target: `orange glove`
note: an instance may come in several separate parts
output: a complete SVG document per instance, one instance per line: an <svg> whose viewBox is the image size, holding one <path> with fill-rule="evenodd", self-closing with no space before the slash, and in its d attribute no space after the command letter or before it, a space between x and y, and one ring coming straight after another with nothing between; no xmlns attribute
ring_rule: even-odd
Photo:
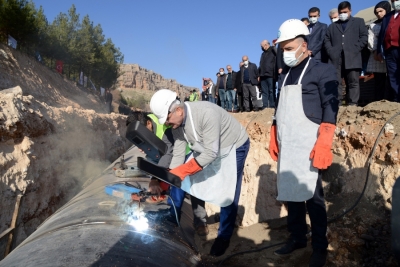
<svg viewBox="0 0 400 267"><path fill-rule="evenodd" d="M277 129L276 125L272 125L270 131L270 136L269 151L271 158L275 161L279 160L278 159L278 157L279 149L277 139Z"/></svg>
<svg viewBox="0 0 400 267"><path fill-rule="evenodd" d="M310 159L314 159L313 162L313 166L318 169L327 169L332 163L333 159L333 155L331 151L332 141L333 143L333 138L336 127L335 125L328 123L321 123L318 132L318 137L313 149L310 154Z"/></svg>
<svg viewBox="0 0 400 267"><path fill-rule="evenodd" d="M160 194L161 192L166 191L169 189L169 184L166 183L157 179L158 180L152 180L152 181L149 185L150 192L152 186L156 187L158 187L161 189L156 189L157 191L160 190L162 191L157 192ZM156 196L151 196L152 203L153 202L158 202L162 201L167 197L164 195L160 195ZM152 185L153 181L157 184L154 184Z"/></svg>
<svg viewBox="0 0 400 267"><path fill-rule="evenodd" d="M171 173L179 177L180 177L181 180L184 180L186 176L194 174L202 170L202 168L197 162L193 157L191 160L186 163L179 166L169 171Z"/></svg>

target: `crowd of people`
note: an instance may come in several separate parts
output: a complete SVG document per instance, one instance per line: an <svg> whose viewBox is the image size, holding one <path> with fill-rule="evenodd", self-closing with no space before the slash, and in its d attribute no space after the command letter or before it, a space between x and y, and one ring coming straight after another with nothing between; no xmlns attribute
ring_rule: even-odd
<svg viewBox="0 0 400 267"><path fill-rule="evenodd" d="M360 77L364 77L365 81L374 78L374 101L385 99L390 101L399 102L400 65L399 44L399 19L397 19L399 1L380 1L373 10L377 20L366 27L364 20L352 16L351 4L346 0L327 13L332 24L328 25L319 22L321 13L318 7L309 8L308 17L300 19L307 27L310 33L307 37L308 49L307 53L316 61L332 64L335 68L338 82L339 105L358 105L360 97ZM279 75L285 66L282 49L274 39L272 44L267 40L262 40L261 45L262 51L258 67L245 55L239 65L239 71L233 71L231 65L227 65L226 69L220 68L216 75L216 83L211 79L204 80L202 99L218 104L229 112L242 112L257 111L266 108L275 108L279 91L276 85Z"/></svg>

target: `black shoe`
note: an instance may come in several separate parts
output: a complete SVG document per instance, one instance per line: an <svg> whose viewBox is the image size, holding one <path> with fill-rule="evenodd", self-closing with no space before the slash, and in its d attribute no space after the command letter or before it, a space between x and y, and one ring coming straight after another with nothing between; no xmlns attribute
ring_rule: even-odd
<svg viewBox="0 0 400 267"><path fill-rule="evenodd" d="M279 256L286 255L291 253L295 250L302 248L304 248L308 245L305 243L306 244L299 243L293 240L289 240L284 246L279 249L275 251L274 250L274 254Z"/></svg>
<svg viewBox="0 0 400 267"><path fill-rule="evenodd" d="M230 242L230 240L227 240L217 237L212 246L210 251L210 255L213 256L220 256L224 254L226 250L229 246Z"/></svg>
<svg viewBox="0 0 400 267"><path fill-rule="evenodd" d="M327 257L327 250L325 249L314 249L310 260L309 267L321 267L325 265Z"/></svg>
<svg viewBox="0 0 400 267"><path fill-rule="evenodd" d="M247 109L243 112L250 112L250 109Z"/></svg>
<svg viewBox="0 0 400 267"><path fill-rule="evenodd" d="M253 110L254 112L258 112L260 110L258 108L254 108Z"/></svg>

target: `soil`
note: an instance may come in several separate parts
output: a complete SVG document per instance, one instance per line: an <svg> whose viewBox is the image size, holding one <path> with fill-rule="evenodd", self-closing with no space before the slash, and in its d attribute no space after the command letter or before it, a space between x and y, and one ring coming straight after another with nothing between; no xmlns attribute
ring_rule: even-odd
<svg viewBox="0 0 400 267"><path fill-rule="evenodd" d="M108 164L120 156L130 145L124 137L126 116L117 114L106 114L103 99L90 89L80 87L60 74L43 66L35 60L0 44L0 90L21 86L9 94L0 94L0 171L1 175L0 192L0 232L8 228L17 194L24 194L18 219L15 246L23 241L36 227L80 190L86 181L101 172ZM393 185L400 173L399 163L400 143L400 115L392 120L381 135L371 162L367 185L364 191L368 169L368 159L379 133L385 122L400 110L400 104L383 101L372 103L364 107L341 107L338 115L337 128L333 144L334 162L328 171L324 172L323 182L329 219L333 218L350 208L363 192L360 203L346 215L328 224L329 252L327 266L397 266L390 249L391 231L390 227L391 195ZM272 252L280 246L268 247L284 242L288 236L286 228L286 209L284 204L276 201L276 163L270 158L268 150L269 134L273 112L272 108L255 113L232 114L246 128L251 140L251 146L245 167L237 220L237 227L226 254L217 258L207 256L217 234L218 224L215 219L219 209L210 205L206 205L210 233L206 238L195 237L201 253L210 266L217 265L231 254L257 249L261 251L238 255L225 261L222 266L307 266L312 250L309 242L307 248L296 251L288 257L277 257ZM113 92L117 102L119 92ZM0 242L0 252L4 248ZM113 103L116 111L117 104Z"/></svg>

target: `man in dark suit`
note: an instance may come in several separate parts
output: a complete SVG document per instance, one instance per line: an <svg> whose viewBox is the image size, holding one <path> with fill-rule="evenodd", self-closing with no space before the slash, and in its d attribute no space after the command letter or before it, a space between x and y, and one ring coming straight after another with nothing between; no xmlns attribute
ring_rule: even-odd
<svg viewBox="0 0 400 267"><path fill-rule="evenodd" d="M366 46L368 38L368 33L363 19L359 18L355 18L351 16L351 5L347 0L338 4L339 16L339 21L333 23L329 26L325 37L324 44L326 50L329 57L329 62L333 64L336 68L339 85L339 100L342 101L342 78L344 78L346 85L346 89L347 103L350 105L357 105L358 103L360 93L359 82L360 70L362 67L362 60L361 51Z"/></svg>
<svg viewBox="0 0 400 267"><path fill-rule="evenodd" d="M387 14L383 19L381 29L379 35L377 47L379 52L378 59L382 60L383 55L386 61L387 71L390 83L391 89L389 97L389 100L397 102L400 102L399 90L400 84L400 15L399 17L400 9L400 1L391 0L394 10Z"/></svg>
<svg viewBox="0 0 400 267"><path fill-rule="evenodd" d="M320 9L317 7L311 7L308 13L310 23L308 26L309 32L310 30L310 35L307 37L308 41L309 56L311 56L315 60L320 62L321 60L321 50L323 49L323 45L325 36L327 29L327 25L318 21L320 17Z"/></svg>
<svg viewBox="0 0 400 267"><path fill-rule="evenodd" d="M263 40L261 43L261 48L263 52L261 55L259 67L259 72L260 82L262 93L263 108L275 108L275 103L276 99L275 92L275 86L274 82L276 63L276 52L274 47L269 44L268 40Z"/></svg>
<svg viewBox="0 0 400 267"><path fill-rule="evenodd" d="M259 81L259 76L258 69L256 65L256 64L249 62L248 58L245 54L242 58L243 65L240 70L241 72L241 78L242 88L244 100L243 102L244 106L246 112L250 112L250 101L249 97L251 96L251 100L253 104L253 109L254 111L258 111L258 107L254 104L257 100L256 90L255 86L256 87Z"/></svg>

